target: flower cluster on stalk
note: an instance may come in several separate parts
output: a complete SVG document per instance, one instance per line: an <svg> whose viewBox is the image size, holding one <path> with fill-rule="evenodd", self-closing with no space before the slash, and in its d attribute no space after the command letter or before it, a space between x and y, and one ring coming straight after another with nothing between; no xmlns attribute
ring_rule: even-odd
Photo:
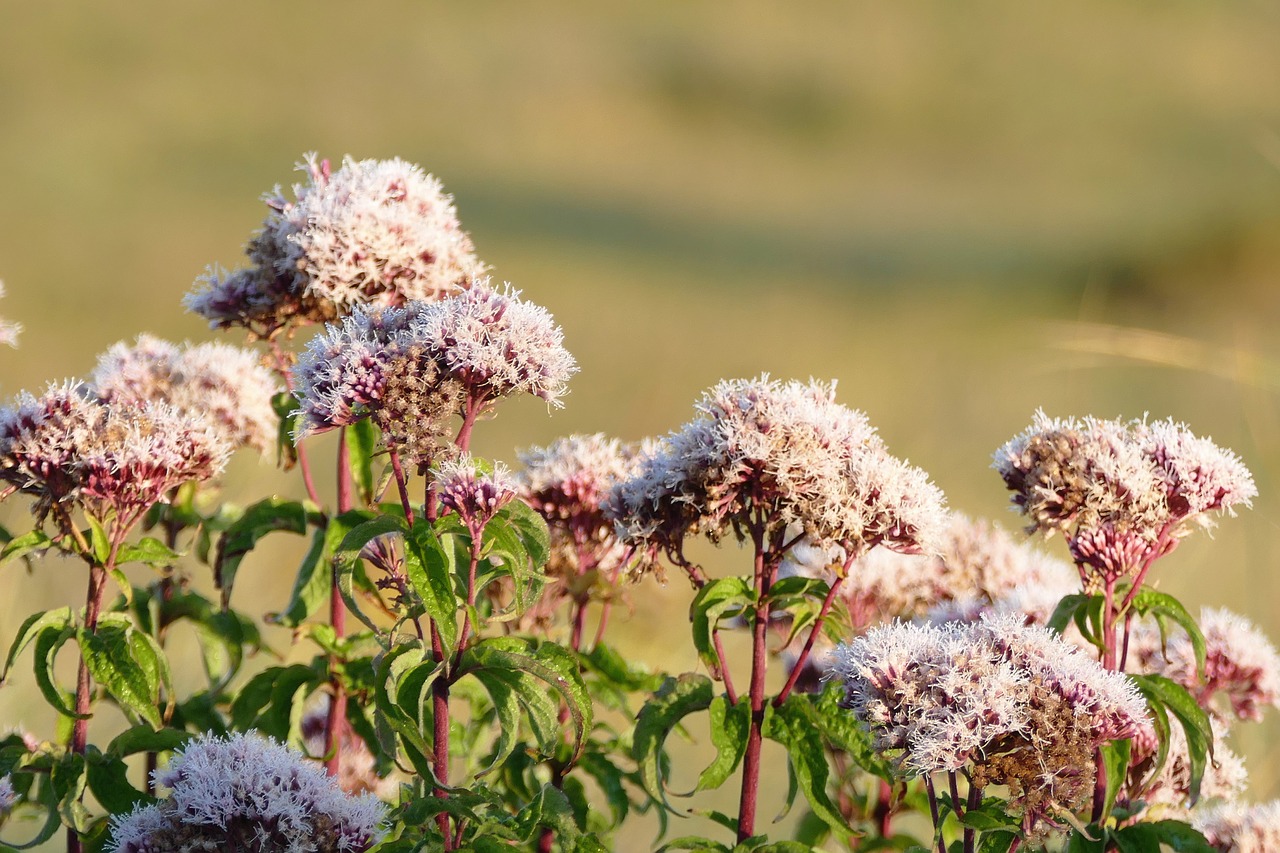
<svg viewBox="0 0 1280 853"><path fill-rule="evenodd" d="M270 400L281 389L272 374L252 351L219 343L179 346L143 333L133 345L118 343L101 356L91 378L91 385L99 398L110 404L155 402L168 404L183 414L204 416L220 430L226 442L234 447L250 447L264 454L276 444L277 420Z"/></svg>
<svg viewBox="0 0 1280 853"><path fill-rule="evenodd" d="M1170 550L1197 524L1212 525L1211 514L1249 503L1257 492L1250 472L1233 453L1191 433L1185 426L1170 420L1154 422L1086 419L1053 419L1038 411L1030 427L996 451L993 464L1013 494L1013 502L1029 521L1028 531L1064 535L1087 584L1110 582L1135 572Z"/></svg>
<svg viewBox="0 0 1280 853"><path fill-rule="evenodd" d="M699 533L717 542L727 534L746 539L752 527L762 525L767 539L792 531L818 547L838 546L857 555L880 543L903 552L933 550L945 524L942 495L922 471L890 455L863 414L834 402L834 384L783 382L762 378L724 381L707 391L696 407L699 417L665 438L637 464L634 474L614 487L606 505L624 540L636 547L642 563L654 567L659 553L684 566L684 539Z"/></svg>
<svg viewBox="0 0 1280 853"><path fill-rule="evenodd" d="M263 198L271 212L245 249L251 265L231 273L212 269L186 300L187 307L217 327L240 326L267 338L290 325L333 321L359 305L388 306L439 299L465 288L483 271L469 236L461 229L453 202L437 179L404 160L357 160L347 157L336 172L313 154L297 167L307 175L307 183L294 186L292 201L278 187Z"/></svg>
<svg viewBox="0 0 1280 853"><path fill-rule="evenodd" d="M547 622L556 606L566 598L583 605L592 598L608 598L612 587L611 579L623 568L627 550L618 538L616 528L605 512L604 503L612 488L633 472L642 452L642 445L632 445L598 434L565 436L544 447L532 447L518 453L522 468L516 474L522 498L546 520L550 536L550 556L543 571L553 580L530 615L533 621Z"/></svg>
<svg viewBox="0 0 1280 853"><path fill-rule="evenodd" d="M251 850L257 853L359 853L372 847L382 839L387 807L370 793L351 797L318 765L282 745L254 734L235 734L224 737L201 735L177 752L167 768L154 774L156 783L171 790L169 796L152 805L140 805L130 814L113 818L109 850L113 853L191 853L218 850Z"/></svg>
<svg viewBox="0 0 1280 853"><path fill-rule="evenodd" d="M519 291L493 289L486 278L465 292L437 302L413 302L401 308L360 308L313 339L296 367L295 377L300 416L299 437L350 424L370 416L382 430L388 446L403 451L420 465L428 463L445 448L445 431L455 417L472 420L501 397L526 392L557 406L577 365L563 345L563 334L547 310L519 298Z"/></svg>
<svg viewBox="0 0 1280 853"><path fill-rule="evenodd" d="M897 623L877 628L837 651L832 673L844 679L848 707L872 731L876 750L900 752L900 764L908 775L962 771L975 787L1007 786L1028 830L1063 809L1070 811L1082 805L1092 794L1095 750L1105 742L1134 736L1146 719L1146 703L1126 676L1107 671L1081 651L1045 628L1027 625L1018 614L1005 614L970 623L930 624Z"/></svg>
<svg viewBox="0 0 1280 853"><path fill-rule="evenodd" d="M1193 826L1203 834L1211 846L1222 853L1272 853L1280 848L1280 800L1257 805L1238 803L1226 804L1199 812L1193 819Z"/></svg>
<svg viewBox="0 0 1280 853"><path fill-rule="evenodd" d="M211 479L221 471L231 450L220 430L204 417L184 414L165 402L104 402L78 382L50 386L39 398L26 392L0 411L0 477L11 485L11 490L36 496L35 513L42 519L55 509L60 515L76 502L95 518L134 519L181 483Z"/></svg>
<svg viewBox="0 0 1280 853"><path fill-rule="evenodd" d="M480 541L485 527L503 507L516 498L520 487L507 468L500 463L495 464L492 471L487 473L478 469L475 460L466 452L457 458L440 463L436 468L434 478L442 507L456 513L467 529L474 543Z"/></svg>

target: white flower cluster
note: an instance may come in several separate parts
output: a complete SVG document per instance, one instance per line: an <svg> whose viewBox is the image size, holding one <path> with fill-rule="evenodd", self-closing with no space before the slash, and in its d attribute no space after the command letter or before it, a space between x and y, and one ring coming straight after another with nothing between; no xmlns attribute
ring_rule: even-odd
<svg viewBox="0 0 1280 853"><path fill-rule="evenodd" d="M258 853L358 853L369 849L381 840L387 807L370 794L349 796L317 764L271 740L251 734L234 734L223 738L206 734L193 739L176 755L165 770L154 773L156 783L172 790L168 797L153 805L139 807L129 815L113 817L109 850L115 853L189 853L220 850L252 850Z"/></svg>
<svg viewBox="0 0 1280 853"><path fill-rule="evenodd" d="M1013 494L1013 503L1028 517L1031 531L1065 534L1077 564L1087 565L1103 577L1113 579L1134 571L1140 564L1168 551L1190 530L1189 523L1211 524L1210 511L1231 511L1236 504L1247 504L1257 493L1251 474L1237 456L1171 420L1152 423L1141 421L1052 419L1038 411L1030 427L1000 448L994 455L994 465Z"/></svg>
<svg viewBox="0 0 1280 853"><path fill-rule="evenodd" d="M901 763L910 774L966 770L975 786L1007 785L1027 817L1026 828L1054 808L1077 806L1091 794L1095 749L1108 741L1133 736L1146 719L1146 704L1127 677L1107 671L1081 651L1042 627L1028 626L1014 613L969 622L940 625L899 623L874 629L865 636L836 650L832 674L844 678L849 708L873 732L877 751L902 750Z"/></svg>
<svg viewBox="0 0 1280 853"><path fill-rule="evenodd" d="M226 441L234 447L251 447L265 454L275 445L278 421L270 401L280 389L272 374L253 351L218 343L181 346L144 334L132 345L117 343L101 356L91 378L91 383L98 396L107 403L165 402L184 414L202 415L220 429Z"/></svg>
<svg viewBox="0 0 1280 853"><path fill-rule="evenodd" d="M19 490L39 497L35 510L42 518L52 507L75 499L100 520L113 511L122 519L133 518L163 498L168 491L186 481L210 479L220 473L231 450L219 430L206 417L184 414L166 403L140 402L104 403L77 382L51 386L40 398L25 392L0 411L0 476Z"/></svg>
<svg viewBox="0 0 1280 853"><path fill-rule="evenodd" d="M309 183L293 186L294 200L287 199L279 187L264 198L271 212L246 249L252 266L230 273L210 271L185 301L188 308L206 318L214 328L240 325L267 337L292 322L308 323L335 320L358 305L391 306L438 299L464 289L483 271L468 235L461 229L454 206L438 180L404 160L344 160L341 168L331 173L328 162L309 155L298 167L308 175Z"/></svg>
<svg viewBox="0 0 1280 853"><path fill-rule="evenodd" d="M1264 804L1252 805L1241 803L1232 803L1204 810L1193 817L1193 826L1204 835L1210 845L1223 853L1272 853L1280 849L1280 801L1272 801Z"/></svg>
<svg viewBox="0 0 1280 853"><path fill-rule="evenodd" d="M1205 677L1198 675L1194 647L1185 632L1177 630L1166 639L1154 625L1144 624L1133 632L1131 639L1132 670L1142 672L1154 672L1170 678L1187 688L1200 704L1225 723L1233 716L1240 720L1260 721L1264 706L1280 707L1280 655L1267 637L1248 619L1222 608L1203 608L1198 623L1206 642Z"/></svg>
<svg viewBox="0 0 1280 853"><path fill-rule="evenodd" d="M382 408L394 416L380 425L394 433L414 430L413 415L434 405L452 416L464 404L480 408L504 396L521 392L535 395L557 406L577 365L563 345L563 334L547 310L520 299L518 290L493 290L486 279L456 296L437 302L413 302L403 308L359 309L312 340L294 372L302 420L297 437L352 423Z"/></svg>
<svg viewBox="0 0 1280 853"><path fill-rule="evenodd" d="M0 821L3 821L18 803L20 798L13 787L11 776L7 774L0 778Z"/></svg>
<svg viewBox="0 0 1280 853"><path fill-rule="evenodd" d="M770 537L796 528L820 547L835 545L858 554L879 543L903 551L932 550L945 523L942 495L921 470L891 456L863 414L834 402L834 385L775 381L765 376L756 379L724 381L708 391L697 405L698 417L660 442L639 464L635 474L615 487L606 507L625 539L653 555L660 549L678 561L687 535L701 532L715 541L730 532L741 535L754 524L763 524Z"/></svg>

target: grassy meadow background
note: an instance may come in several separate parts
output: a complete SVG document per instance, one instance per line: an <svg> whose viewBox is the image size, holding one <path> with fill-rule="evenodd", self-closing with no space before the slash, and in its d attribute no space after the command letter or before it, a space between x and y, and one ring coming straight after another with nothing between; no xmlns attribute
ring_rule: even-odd
<svg viewBox="0 0 1280 853"><path fill-rule="evenodd" d="M8 289L0 314L25 325L19 350L0 352L2 395L87 373L107 346L146 331L175 340L215 338L179 301L207 264L239 265L242 245L263 217L262 192L294 180L293 164L311 149L333 159L403 156L441 177L493 273L555 313L582 368L563 411L522 400L476 431L480 452L514 463L515 449L572 432L604 431L631 440L677 428L702 390L722 377L836 378L841 401L866 411L894 451L928 470L956 508L1018 526L989 455L1043 407L1050 415L1173 416L1239 452L1255 473L1261 494L1252 510L1187 543L1160 566L1155 582L1191 605L1229 606L1280 636L1280 338L1280 7L1260 2L913 3L669 4L188 3L6 4L0 8L0 275ZM679 670L698 666L686 637L688 585L673 575L670 585L640 584L616 637L632 657ZM29 575L18 563L0 568L0 636L5 644L31 611L83 600L83 567L49 559ZM303 541L282 535L243 567L233 603L257 615L284 605ZM1280 725L1239 727L1256 799L1280 797ZM0 722L53 736L25 661L0 692ZM234 500L301 491L296 478L246 458L235 461L226 493ZM717 573L748 571L733 548L707 557ZM26 513L15 500L0 515L13 527ZM647 832L627 834L628 849L649 849ZM696 779L700 746L679 771ZM332 442L320 439L313 459L332 459ZM106 708L95 731L117 725ZM197 683L193 657L181 675Z"/></svg>

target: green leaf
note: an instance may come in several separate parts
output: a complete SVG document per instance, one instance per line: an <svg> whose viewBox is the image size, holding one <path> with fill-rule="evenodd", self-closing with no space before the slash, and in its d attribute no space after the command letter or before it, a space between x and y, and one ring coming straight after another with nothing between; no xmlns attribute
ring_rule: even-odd
<svg viewBox="0 0 1280 853"><path fill-rule="evenodd" d="M463 652L456 670L456 678L480 669L528 673L556 692L568 711L574 732L574 743L570 763L576 762L585 747L587 733L592 729L593 713L591 701L578 668L577 659L569 652L552 643L544 642L536 645L530 641L512 637L485 638ZM537 712L546 694L544 689L526 690L522 685L517 694L526 705L526 710ZM550 731L540 734L540 740L549 740L556 729L555 724L548 724ZM537 728L539 721L531 715L530 722Z"/></svg>
<svg viewBox="0 0 1280 853"><path fill-rule="evenodd" d="M291 392L286 390L275 395L270 399L273 410L280 420L277 435L277 464L287 470L297 463L297 453L293 439L301 414L297 401Z"/></svg>
<svg viewBox="0 0 1280 853"><path fill-rule="evenodd" d="M53 545L51 538L42 531L37 529L9 540L0 551L0 564L15 558L27 556L32 553L46 550Z"/></svg>
<svg viewBox="0 0 1280 853"><path fill-rule="evenodd" d="M289 666L268 668L255 676L243 687L231 706L232 728L242 731L255 728L264 734L282 741L288 740L298 693L308 687L313 689L325 680L315 668L301 664L294 664Z"/></svg>
<svg viewBox="0 0 1280 853"><path fill-rule="evenodd" d="M173 550L161 541L153 537L144 537L135 544L126 544L121 547L117 555L116 565L134 562L142 563L154 567L164 567L176 564L181 557L179 553Z"/></svg>
<svg viewBox="0 0 1280 853"><path fill-rule="evenodd" d="M830 799L826 789L829 772L829 767L821 738L818 732L818 719L810 700L805 695L793 694L779 706L767 706L762 735L781 744L786 748L789 760L812 811L838 832L850 833L854 831L841 814L838 808Z"/></svg>
<svg viewBox="0 0 1280 853"><path fill-rule="evenodd" d="M1106 832L1091 824L1088 828L1090 832L1098 840L1093 840L1084 836L1078 829L1073 831L1067 843L1065 853L1105 853L1106 843Z"/></svg>
<svg viewBox="0 0 1280 853"><path fill-rule="evenodd" d="M1059 603L1046 624L1049 629L1061 635L1072 621L1080 607L1091 599L1091 596L1083 594L1071 594L1064 597Z"/></svg>
<svg viewBox="0 0 1280 853"><path fill-rule="evenodd" d="M1166 677L1154 674L1143 674L1130 676L1149 701L1154 697L1180 721L1186 735L1190 775L1189 788L1189 801L1193 806L1198 799L1200 786L1208 759L1213 753L1213 734L1209 717L1185 688Z"/></svg>
<svg viewBox="0 0 1280 853"><path fill-rule="evenodd" d="M94 632L81 628L77 634L83 660L94 681L104 687L122 708L145 720L155 728L160 728L163 723L158 707L159 679L135 658L137 646L131 642L132 627L122 614L105 614ZM108 618L120 615L120 620Z"/></svg>
<svg viewBox="0 0 1280 853"><path fill-rule="evenodd" d="M311 545L300 566L288 603L282 612L267 614L266 622L293 628L304 622L324 603L330 592L333 566L330 557L329 537L327 529L317 529L313 535Z"/></svg>
<svg viewBox="0 0 1280 853"><path fill-rule="evenodd" d="M466 600L460 600L449 567L448 559L438 538L428 522L421 520L413 525L406 537L405 568L410 585L422 601L427 613L435 623L447 655L451 655L458 641L458 628L456 617L459 607Z"/></svg>
<svg viewBox="0 0 1280 853"><path fill-rule="evenodd" d="M333 558L339 591L348 609L366 626L376 634L380 634L380 627L367 616L355 598L355 584L360 556L365 546L380 536L405 533L405 523L402 519L392 515L378 515L351 527L342 538ZM344 514L343 519L351 514Z"/></svg>
<svg viewBox="0 0 1280 853"><path fill-rule="evenodd" d="M86 765L84 755L67 752L52 766L49 779L57 802L57 811L64 824L82 834L86 833L90 830L91 816L82 801L87 782Z"/></svg>
<svg viewBox="0 0 1280 853"><path fill-rule="evenodd" d="M1106 775L1106 792L1103 811L1101 818L1102 822L1109 817L1118 792L1125 779L1130 760L1131 742L1128 738L1109 742L1101 747L1101 751Z"/></svg>
<svg viewBox="0 0 1280 853"><path fill-rule="evenodd" d="M714 632L723 618L739 615L754 606L755 594L750 578L741 577L728 577L714 580L701 587L690 606L690 618L692 625L693 641L700 658L716 678L720 676L720 661L714 646Z"/></svg>
<svg viewBox="0 0 1280 853"><path fill-rule="evenodd" d="M1184 629L1193 648L1197 664L1197 672L1203 677L1207 650L1204 637L1195 620L1178 599L1166 593L1145 587L1136 594L1131 606L1140 615L1152 615L1170 618Z"/></svg>
<svg viewBox="0 0 1280 853"><path fill-rule="evenodd" d="M362 504L369 507L375 500L374 489L373 460L379 441L379 431L370 418L364 418L345 428L352 475Z"/></svg>
<svg viewBox="0 0 1280 853"><path fill-rule="evenodd" d="M128 778L128 768L124 761L115 756L96 755L87 761L86 780L89 788L102 806L111 814L124 815L132 812L138 804L154 802L154 798L133 787Z"/></svg>
<svg viewBox="0 0 1280 853"><path fill-rule="evenodd" d="M1147 823L1135 824L1122 832L1139 827L1145 827L1157 841L1176 853L1216 853L1216 848L1209 844L1203 835L1188 824L1177 820L1161 820Z"/></svg>
<svg viewBox="0 0 1280 853"><path fill-rule="evenodd" d="M99 566L105 566L110 556L111 542L101 522L86 511L86 517L88 521L90 530L89 542L93 558Z"/></svg>
<svg viewBox="0 0 1280 853"><path fill-rule="evenodd" d="M550 557L550 536L548 527L544 518L521 499L517 498L505 506L499 513L517 533L534 567L539 569L546 564Z"/></svg>
<svg viewBox="0 0 1280 853"><path fill-rule="evenodd" d="M260 540L273 531L283 531L302 535L306 532L309 514L307 506L300 502L271 496L248 507L238 519L230 524L220 537L214 567L215 584L222 593L222 602L224 609L228 606L236 574L244 556L251 552Z"/></svg>
<svg viewBox="0 0 1280 853"><path fill-rule="evenodd" d="M732 848L725 844L714 842L709 839L698 836L683 836L671 840L658 849L655 853L664 853L675 850L696 851L696 853L731 853Z"/></svg>
<svg viewBox="0 0 1280 853"><path fill-rule="evenodd" d="M723 784L738 766L745 753L750 727L751 714L749 704L744 698L735 705L730 703L726 696L721 695L713 698L709 707L710 729L712 742L718 752L715 760L702 771L694 791L678 796L690 796L698 791L714 789Z"/></svg>
<svg viewBox="0 0 1280 853"><path fill-rule="evenodd" d="M672 811L676 811L667 800L665 783L662 776L665 752L664 743L671 730L690 714L707 709L711 705L713 689L711 679L699 674L688 673L676 678L669 678L645 704L639 713L634 730L632 755L638 766L643 787L655 801L659 801Z"/></svg>
<svg viewBox="0 0 1280 853"><path fill-rule="evenodd" d="M157 730L144 726L135 726L116 736L107 747L105 754L112 757L122 758L141 752L162 752L173 751L186 744L194 736L189 732L169 728Z"/></svg>
<svg viewBox="0 0 1280 853"><path fill-rule="evenodd" d="M494 747L491 762L477 773L477 777L484 776L505 762L514 750L518 738L520 719L520 706L515 686L511 684L511 675L505 671L481 669L472 673L486 690L492 700L499 725L499 738Z"/></svg>
<svg viewBox="0 0 1280 853"><path fill-rule="evenodd" d="M861 767L884 781L892 783L897 777L893 764L874 748L871 733L843 706L844 688L834 680L826 684L821 692L812 698L817 726L823 737L837 749L845 753Z"/></svg>

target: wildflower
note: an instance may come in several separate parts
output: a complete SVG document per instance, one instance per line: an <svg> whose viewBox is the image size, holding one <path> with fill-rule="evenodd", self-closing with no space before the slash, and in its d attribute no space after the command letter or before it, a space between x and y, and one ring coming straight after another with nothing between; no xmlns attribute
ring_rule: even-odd
<svg viewBox="0 0 1280 853"><path fill-rule="evenodd" d="M442 506L457 513L476 543L480 541L484 528L502 508L517 497L519 486L504 465L496 463L492 472L487 474L479 472L470 454L463 453L458 459L441 463L435 473Z"/></svg>
<svg viewBox="0 0 1280 853"><path fill-rule="evenodd" d="M530 393L556 405L577 365L562 344L562 334L546 310L519 299L517 291L493 291L486 280L458 295L436 303L416 302L401 308L368 308L356 310L339 324L331 324L310 343L295 372L302 421L297 437L341 426L371 416L382 430L389 447L404 448L420 465L431 460L443 447L446 428L455 415L463 418L464 429L501 397L517 393Z"/></svg>
<svg viewBox="0 0 1280 853"><path fill-rule="evenodd" d="M1024 812L1024 829L1028 830L1057 807L1076 808L1092 793L1095 749L1105 742L1132 736L1145 719L1145 704L1135 687L1122 675L1105 671L1096 662L1043 627L1027 626L1017 615L1001 615L968 624L928 625L900 623L878 628L837 651L832 673L845 679L848 707L873 733L877 751L901 750L901 763L909 774L964 770L975 786L1009 786L1014 804Z"/></svg>
<svg viewBox="0 0 1280 853"><path fill-rule="evenodd" d="M177 346L144 333L132 347L119 342L100 358L90 381L96 393L105 402L164 402L184 414L205 416L222 434L225 441L234 447L248 446L265 454L276 442L277 422L270 400L280 389L274 379L252 351L216 343Z"/></svg>
<svg viewBox="0 0 1280 853"><path fill-rule="evenodd" d="M75 499L92 515L102 520L113 513L122 520L132 519L163 498L173 488L189 480L207 480L221 472L230 449L207 420L185 415L165 403L107 405L89 394L85 387L75 382L51 387L39 398L24 392L16 401L0 411L0 476L19 490L37 496L36 512L41 519L53 508Z"/></svg>
<svg viewBox="0 0 1280 853"><path fill-rule="evenodd" d="M359 305L394 306L443 298L465 288L483 271L468 235L461 229L454 206L439 181L405 160L355 160L347 156L337 172L311 154L298 167L308 175L308 184L293 186L294 200L287 199L279 187L263 198L271 212L246 249L252 266L229 274L214 270L205 275L202 286L186 298L187 308L207 318L214 327L242 326L268 337L291 323L331 322Z"/></svg>
<svg viewBox="0 0 1280 853"><path fill-rule="evenodd" d="M1175 723L1169 727L1168 755L1164 767L1142 790L1132 792L1131 799L1140 799L1152 806L1161 806L1174 812L1178 819L1183 819L1191 805L1191 770L1188 745L1183 727ZM1224 721L1211 720L1213 735L1213 760L1207 762L1200 784L1198 802L1234 800L1243 794L1248 784L1248 775L1242 758L1229 748L1225 740L1228 729ZM1149 772L1159 750L1159 742L1154 727L1148 723L1141 727L1133 739L1131 748L1130 779L1137 782Z"/></svg>
<svg viewBox="0 0 1280 853"><path fill-rule="evenodd" d="M685 537L698 532L717 542L728 532L744 539L753 526L762 526L765 541L781 540L791 528L819 547L839 546L856 555L880 543L901 551L930 550L944 523L941 494L921 471L889 456L864 415L834 402L834 385L777 382L764 378L726 381L707 391L697 405L698 417L668 437L638 464L636 472L613 489L606 507L625 540L643 551L649 564L659 550L681 564Z"/></svg>
<svg viewBox="0 0 1280 853"><path fill-rule="evenodd" d="M1240 802L1230 803L1197 812L1192 819L1192 826L1203 834L1211 846L1222 853L1272 853L1280 848L1280 800L1252 806Z"/></svg>
<svg viewBox="0 0 1280 853"><path fill-rule="evenodd" d="M1209 512L1232 511L1235 505L1248 503L1257 492L1250 473L1234 454L1190 433L1186 427L1170 420L1154 423L1087 418L1082 421L1051 419L1038 411L1030 428L996 451L994 465L1014 495L1013 502L1029 520L1029 532L1062 533L1087 580L1110 582L1136 571L1173 548L1194 524L1211 525Z"/></svg>
<svg viewBox="0 0 1280 853"><path fill-rule="evenodd" d="M372 795L349 796L315 763L273 741L250 734L235 734L222 738L210 735L198 736L177 753L166 769L153 774L157 783L172 790L170 796L154 805L137 807L130 815L113 817L110 849L114 853L163 853L205 850L250 850L269 853L343 853L369 850L383 837L386 807Z"/></svg>
<svg viewBox="0 0 1280 853"><path fill-rule="evenodd" d="M10 322L0 318L0 344L4 344L17 348L17 339L22 329L21 324ZM0 299L4 296L5 292L3 282L0 282Z"/></svg>
<svg viewBox="0 0 1280 853"><path fill-rule="evenodd" d="M1264 706L1280 706L1280 655L1263 633L1250 620L1224 609L1205 608L1201 611L1199 625L1204 636L1206 649L1204 678L1198 674L1194 649L1188 636L1180 630L1166 640L1154 627L1144 625L1135 633L1131 642L1134 667L1137 671L1158 673L1172 679L1187 688L1203 707L1225 720L1228 712L1241 720L1261 720Z"/></svg>

